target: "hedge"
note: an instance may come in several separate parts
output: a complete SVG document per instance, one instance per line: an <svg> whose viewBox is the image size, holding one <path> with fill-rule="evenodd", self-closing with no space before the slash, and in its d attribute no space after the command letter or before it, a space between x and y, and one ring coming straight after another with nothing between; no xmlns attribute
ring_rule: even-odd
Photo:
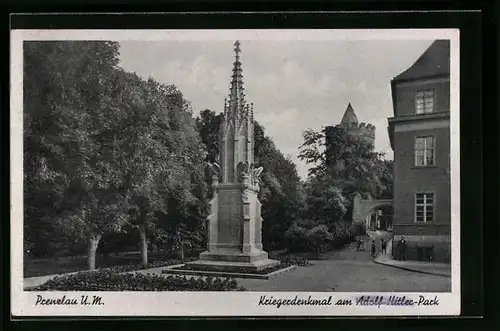
<svg viewBox="0 0 500 331"><path fill-rule="evenodd" d="M341 248L349 243L354 239L358 232L362 232L364 229L352 226L352 224L342 221L337 222L329 222L326 224L318 224L314 226L305 222L301 222L306 225L304 226L295 223L286 231L285 236L288 244L289 252L315 252L318 256L323 252Z"/></svg>

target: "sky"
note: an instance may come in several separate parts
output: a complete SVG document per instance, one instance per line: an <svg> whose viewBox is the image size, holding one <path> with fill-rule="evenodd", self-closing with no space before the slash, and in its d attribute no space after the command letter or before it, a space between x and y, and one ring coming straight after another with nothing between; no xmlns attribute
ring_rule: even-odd
<svg viewBox="0 0 500 331"><path fill-rule="evenodd" d="M272 138L279 150L293 160L302 179L306 178L309 165L298 159L299 147L303 143L302 132L307 129L319 131L322 127L339 123L348 104L351 104L360 122L371 123L376 127L375 150L386 153L386 158L392 159L393 155L389 142L387 130L387 118L393 116L390 80L413 64L432 42L432 40L289 40L282 41L240 40L242 53L240 54L247 102L254 102L255 119L264 126L266 135ZM146 79L151 77L162 83L176 85L191 103L195 117L206 108L218 113L223 111L224 98L228 96L234 56L233 41L188 41L170 40L166 41L120 41L120 55L121 65L125 70L133 72Z"/></svg>

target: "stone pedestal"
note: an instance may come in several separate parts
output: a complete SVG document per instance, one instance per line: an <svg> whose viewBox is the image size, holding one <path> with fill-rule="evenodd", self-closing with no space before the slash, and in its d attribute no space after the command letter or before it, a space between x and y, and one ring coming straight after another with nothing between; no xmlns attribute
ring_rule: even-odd
<svg viewBox="0 0 500 331"><path fill-rule="evenodd" d="M211 202L211 214L208 221L209 231L208 250L200 254L199 260L187 263L193 269L236 272L248 272L257 271L279 265L279 261L268 259L268 253L262 250L262 219L260 215L261 205L257 197L258 188L244 183L226 184L216 185L214 196Z"/></svg>

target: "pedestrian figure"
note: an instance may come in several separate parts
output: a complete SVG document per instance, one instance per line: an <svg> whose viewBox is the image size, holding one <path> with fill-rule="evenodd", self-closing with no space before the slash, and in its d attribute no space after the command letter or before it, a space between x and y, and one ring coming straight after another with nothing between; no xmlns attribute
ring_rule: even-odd
<svg viewBox="0 0 500 331"><path fill-rule="evenodd" d="M401 238L398 241L397 247L398 249L398 253L397 251L398 256L398 260L402 261L403 259L403 237L399 237Z"/></svg>
<svg viewBox="0 0 500 331"><path fill-rule="evenodd" d="M357 246L356 245L356 250L359 251L361 246L363 243L363 242L360 237L358 237Z"/></svg>
<svg viewBox="0 0 500 331"><path fill-rule="evenodd" d="M375 257L376 253L376 249L375 242L376 241L372 240L371 249L371 253L372 257Z"/></svg>
<svg viewBox="0 0 500 331"><path fill-rule="evenodd" d="M387 243L383 240L385 239L381 239L381 249L383 254L386 254L386 249Z"/></svg>
<svg viewBox="0 0 500 331"><path fill-rule="evenodd" d="M401 257L403 261L406 260L406 242L404 236L402 236L400 240L401 240Z"/></svg>

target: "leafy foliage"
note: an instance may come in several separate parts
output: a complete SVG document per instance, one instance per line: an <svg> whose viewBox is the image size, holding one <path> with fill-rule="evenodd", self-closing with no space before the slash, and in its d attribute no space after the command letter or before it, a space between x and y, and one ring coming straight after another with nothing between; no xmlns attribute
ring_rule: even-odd
<svg viewBox="0 0 500 331"><path fill-rule="evenodd" d="M323 224L315 222L309 222L295 223L286 231L285 236L291 252L316 252L316 258L320 257L322 253L334 249L338 249L352 241L354 237L354 233L349 223L342 221L336 221L329 224Z"/></svg>
<svg viewBox="0 0 500 331"><path fill-rule="evenodd" d="M358 193L365 195L370 195L376 198L392 196L392 161L385 160L382 153L375 152L372 144L349 133L346 128L329 126L324 128L320 133L309 129L303 133L304 140L299 157L312 165L309 173L308 196L308 207L313 213L310 217L317 219L317 215L330 214L338 219L350 220L352 216L352 207L354 196ZM332 209L337 211L336 215L332 215Z"/></svg>
<svg viewBox="0 0 500 331"><path fill-rule="evenodd" d="M86 238L110 231L117 231L127 221L127 215L123 211L125 200L118 173L118 166L101 147L107 142L95 140L94 134L110 126L121 113L110 107L104 95L112 88L111 76L118 63L118 44L110 42L43 42L28 42L24 44L24 158L25 230L27 243L37 243L31 247L39 249L41 254L49 254L76 238ZM43 244L44 239L63 237L62 241Z"/></svg>
<svg viewBox="0 0 500 331"><path fill-rule="evenodd" d="M206 161L213 162L219 162L218 158L219 154L219 143L220 145L219 129L222 119L222 114L218 114L208 109L204 109L196 119L196 127L200 135L201 140L206 147L208 152L207 151Z"/></svg>
<svg viewBox="0 0 500 331"><path fill-rule="evenodd" d="M263 231L263 242L266 249L273 249L283 247L284 243L283 237L285 232L294 221L300 219L301 214L304 207L305 196L301 181L296 169L296 166L290 158L285 156L278 150L270 137L265 136L265 132L263 127L255 122L255 160L259 165L264 167L264 171L261 176L262 182L259 198L262 203Z"/></svg>
<svg viewBox="0 0 500 331"><path fill-rule="evenodd" d="M344 216L347 210L347 206L348 202L343 195L341 190L333 179L324 178L320 180L316 178L311 178L305 185L307 196L306 200L307 204L305 212L308 218L322 223L330 222L336 220L341 220Z"/></svg>
<svg viewBox="0 0 500 331"><path fill-rule="evenodd" d="M179 276L165 276L153 274L129 273L118 273L114 270L103 270L81 272L74 274L57 277L37 287L30 289L30 291L244 291L245 289L238 286L236 280L226 278L222 279L209 277L205 279L188 278Z"/></svg>
<svg viewBox="0 0 500 331"><path fill-rule="evenodd" d="M77 251L88 242L89 266L95 265L95 254L100 241L111 233L131 232L130 227L139 229L145 263L147 263L147 234L184 228L194 232L202 231L207 208L203 166L206 150L199 138L188 102L175 86L161 84L151 79L146 81L134 74L128 73L118 67L119 44L111 42L66 41L25 42L24 57L24 127L25 249L35 256L52 256L63 248L75 246Z"/></svg>

